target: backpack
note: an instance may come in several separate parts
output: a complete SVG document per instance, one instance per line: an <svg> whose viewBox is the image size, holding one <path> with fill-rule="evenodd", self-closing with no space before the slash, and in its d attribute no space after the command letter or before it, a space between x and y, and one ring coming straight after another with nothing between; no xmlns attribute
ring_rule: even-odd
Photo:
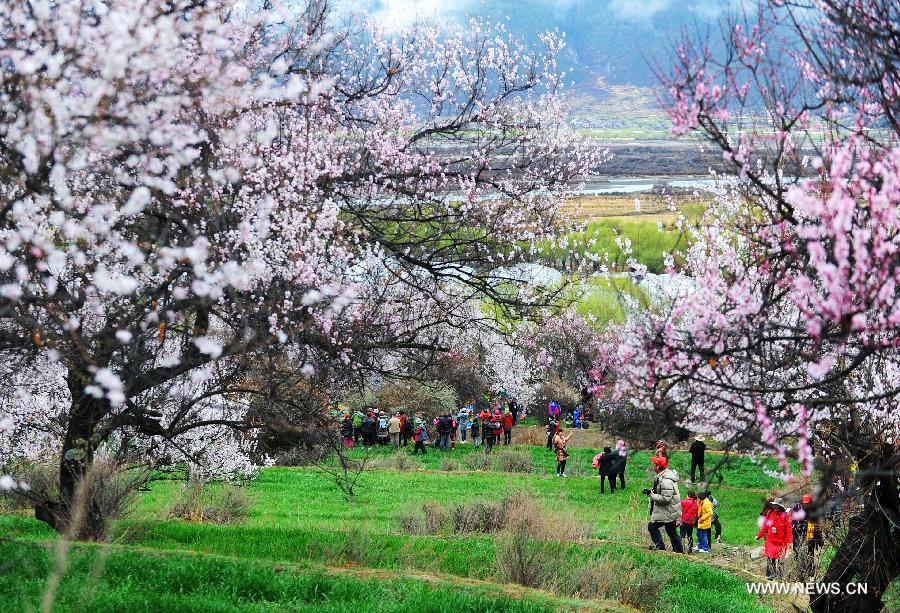
<svg viewBox="0 0 900 613"><path fill-rule="evenodd" d="M423 425L421 425L419 429L419 440L422 441L427 441L428 439L428 435L427 428Z"/></svg>
<svg viewBox="0 0 900 613"><path fill-rule="evenodd" d="M595 468L599 468L600 462L600 461L602 454L598 453L593 459L592 463L592 467Z"/></svg>

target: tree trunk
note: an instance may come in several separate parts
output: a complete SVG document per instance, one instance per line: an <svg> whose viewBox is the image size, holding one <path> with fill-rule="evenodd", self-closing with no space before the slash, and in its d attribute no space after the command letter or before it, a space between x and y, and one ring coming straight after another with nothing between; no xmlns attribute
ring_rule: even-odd
<svg viewBox="0 0 900 613"><path fill-rule="evenodd" d="M883 445L876 453L870 465L862 469L869 473L861 485L869 491L862 512L850 519L847 533L823 578L823 583L827 585L834 583L840 585L840 594L824 593L811 597L810 607L816 613L846 613L879 611L884 608L883 595L892 581L900 575L900 526L892 518L896 520L900 506L897 483L897 467L900 460L889 445ZM846 586L857 583L864 585L867 593L849 593Z"/></svg>
<svg viewBox="0 0 900 613"><path fill-rule="evenodd" d="M60 456L58 497L49 497L35 507L35 517L47 523L60 533L69 532L73 538L80 540L94 540L101 537L105 523L95 497L91 491L90 482L85 482L93 463L96 445L95 429L105 411L107 401L89 396L83 391L87 383L84 377L70 370L68 380L72 401L67 422L67 427ZM77 526L71 523L77 519Z"/></svg>

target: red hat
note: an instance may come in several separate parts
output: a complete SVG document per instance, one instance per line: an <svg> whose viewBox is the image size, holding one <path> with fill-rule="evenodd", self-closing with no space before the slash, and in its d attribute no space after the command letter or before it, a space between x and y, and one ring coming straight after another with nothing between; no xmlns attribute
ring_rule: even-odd
<svg viewBox="0 0 900 613"><path fill-rule="evenodd" d="M811 495L809 494L804 494L802 497L802 503L806 504L811 503L813 499Z"/></svg>
<svg viewBox="0 0 900 613"><path fill-rule="evenodd" d="M650 458L651 462L661 469L666 469L668 466L668 461L665 457L659 456L655 456Z"/></svg>

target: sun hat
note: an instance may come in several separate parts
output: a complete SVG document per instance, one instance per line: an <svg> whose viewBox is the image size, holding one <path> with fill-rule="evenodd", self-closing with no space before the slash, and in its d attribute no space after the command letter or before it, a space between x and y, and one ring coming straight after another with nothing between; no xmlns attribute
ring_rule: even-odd
<svg viewBox="0 0 900 613"><path fill-rule="evenodd" d="M781 508L782 510L786 510L786 507L782 498L778 497L776 497L771 503L772 506L777 506Z"/></svg>

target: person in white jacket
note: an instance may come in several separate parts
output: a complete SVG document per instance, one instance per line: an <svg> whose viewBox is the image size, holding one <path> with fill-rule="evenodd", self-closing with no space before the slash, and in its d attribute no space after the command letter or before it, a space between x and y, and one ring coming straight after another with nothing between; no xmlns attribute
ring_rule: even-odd
<svg viewBox="0 0 900 613"><path fill-rule="evenodd" d="M669 537L674 552L683 553L682 541L677 532L676 523L681 514L680 496L677 471L668 468L668 460L662 456L653 456L650 461L656 466L656 474L652 489L645 489L644 493L650 497L650 521L647 526L655 549L666 550L660 529L663 528Z"/></svg>

